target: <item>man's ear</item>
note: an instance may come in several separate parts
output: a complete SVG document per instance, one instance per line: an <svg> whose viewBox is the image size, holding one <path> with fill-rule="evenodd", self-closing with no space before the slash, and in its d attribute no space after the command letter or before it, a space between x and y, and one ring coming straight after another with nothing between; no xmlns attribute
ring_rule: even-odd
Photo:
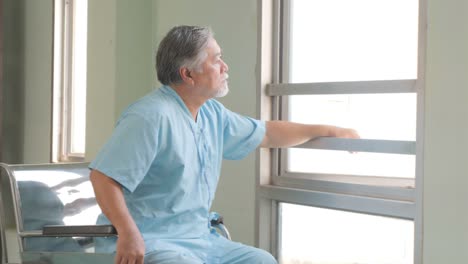
<svg viewBox="0 0 468 264"><path fill-rule="evenodd" d="M179 73L183 81L188 84L193 85L193 79L191 75L191 71L187 68L185 67L183 67L179 69Z"/></svg>

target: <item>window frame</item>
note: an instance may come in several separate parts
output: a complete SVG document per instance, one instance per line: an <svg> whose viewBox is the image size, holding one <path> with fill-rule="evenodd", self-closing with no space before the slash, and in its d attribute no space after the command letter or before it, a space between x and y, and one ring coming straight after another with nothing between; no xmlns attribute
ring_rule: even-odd
<svg viewBox="0 0 468 264"><path fill-rule="evenodd" d="M308 173L292 173L286 171L287 151L279 149L260 149L257 153L256 208L256 245L271 252L274 256L279 257L280 233L279 203L284 202L377 215L413 220L415 229L414 263L422 263L422 197L423 175L423 146L425 66L425 48L427 16L426 12L427 0L419 0L419 9L417 79L403 80L294 84L286 82L289 65L288 56L289 30L289 19L290 1L278 0L261 0L258 4L259 15L258 22L258 60L259 70L257 102L258 118L265 120L279 120L283 117L287 117L288 101L285 95L322 94L397 93L417 93L417 124L416 141L406 141L322 138L298 146L304 148L410 154L416 154L416 171L414 179L381 177L377 176L327 175Z"/></svg>
<svg viewBox="0 0 468 264"><path fill-rule="evenodd" d="M53 65L53 87L52 126L52 141L51 162L83 162L85 159L85 153L78 153L72 151L73 138L72 133L72 113L73 105L75 101L73 97L73 51L74 26L75 14L74 9L76 0L54 0L54 8L53 12L54 16Z"/></svg>

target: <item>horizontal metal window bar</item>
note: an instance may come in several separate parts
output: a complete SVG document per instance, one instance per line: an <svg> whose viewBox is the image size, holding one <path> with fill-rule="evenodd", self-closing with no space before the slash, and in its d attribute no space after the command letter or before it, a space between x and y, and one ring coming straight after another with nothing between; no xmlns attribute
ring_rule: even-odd
<svg viewBox="0 0 468 264"><path fill-rule="evenodd" d="M312 179L319 181L327 181L349 183L353 184L368 185L388 187L394 187L401 188L410 189L414 188L415 180L414 178L406 177L407 178L399 177L380 176L368 175L338 174L313 173L299 172L287 171L283 171L280 176L286 178L294 178L308 180Z"/></svg>
<svg viewBox="0 0 468 264"><path fill-rule="evenodd" d="M18 233L20 237L42 237L42 230L33 230L29 231L23 231Z"/></svg>
<svg viewBox="0 0 468 264"><path fill-rule="evenodd" d="M365 94L388 93L414 93L417 91L416 86L416 80L386 80L384 81L361 81L339 82L308 83L291 83L269 84L267 87L267 96L273 96L300 95L348 94Z"/></svg>
<svg viewBox="0 0 468 264"><path fill-rule="evenodd" d="M324 137L320 137L299 145L293 147L296 148L320 149L325 150L335 150L357 152L371 152L378 153L397 154L416 155L416 141L407 141L385 140L363 139L352 139L342 138Z"/></svg>
<svg viewBox="0 0 468 264"><path fill-rule="evenodd" d="M258 188L259 195L263 197L281 202L291 203L317 207L348 211L353 212L399 218L412 220L414 219L415 205L413 202L390 200L386 199L365 197L341 194L305 190L267 185L263 185Z"/></svg>
<svg viewBox="0 0 468 264"><path fill-rule="evenodd" d="M317 191L324 192L328 192L352 195L395 200L414 202L415 198L414 183L414 179L392 178L388 179L385 177L361 176L336 175L312 174L287 172L279 176L273 177L273 184L278 186Z"/></svg>

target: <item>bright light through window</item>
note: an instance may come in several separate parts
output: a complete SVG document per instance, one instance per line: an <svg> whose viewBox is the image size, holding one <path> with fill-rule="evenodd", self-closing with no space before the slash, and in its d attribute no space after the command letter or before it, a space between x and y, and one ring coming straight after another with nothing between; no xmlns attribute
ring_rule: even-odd
<svg viewBox="0 0 468 264"><path fill-rule="evenodd" d="M325 123L338 126L347 127L351 127L359 131L361 138L370 139L403 140L413 141L416 140L416 103L417 98L415 93L409 93L407 94L366 94L344 95L324 95L290 96L290 120L294 122L321 124Z"/></svg>
<svg viewBox="0 0 468 264"><path fill-rule="evenodd" d="M281 228L281 263L286 264L346 264L356 263L375 264L408 264L413 263L413 241L414 225L412 221L333 210L282 203L281 208L282 221Z"/></svg>
<svg viewBox="0 0 468 264"><path fill-rule="evenodd" d="M349 175L370 176L392 177L403 178L415 178L415 155L410 155L371 153L350 153L346 151L319 150L311 149L289 149L288 156L289 164L288 171L306 173L333 174Z"/></svg>
<svg viewBox="0 0 468 264"><path fill-rule="evenodd" d="M70 153L79 153L84 154L85 150L86 110L86 85L87 77L86 73L87 55L87 1L80 0L74 2L73 43L72 85L71 120L71 135Z"/></svg>
<svg viewBox="0 0 468 264"><path fill-rule="evenodd" d="M409 79L417 79L418 0L292 0L291 4L290 73L290 82L332 82L355 81ZM295 122L318 124L325 124L355 128L363 139L371 139L416 141L416 93L402 93L398 94L309 95L289 96L289 120ZM318 150L289 149L288 171L300 172L363 175L413 178L415 174L415 155L400 155L360 153L353 155L347 152Z"/></svg>
<svg viewBox="0 0 468 264"><path fill-rule="evenodd" d="M317 124L325 124L355 128L363 139L374 139L416 141L416 93L407 94L367 94L345 95L324 95L290 96L290 120L294 122ZM377 153L351 153L343 151L336 151L301 149L288 149L288 170L294 172L324 173L333 174L345 174L367 176L376 176L414 178L415 174L415 156Z"/></svg>
<svg viewBox="0 0 468 264"><path fill-rule="evenodd" d="M53 121L52 162L84 161L85 153L86 111L87 69L87 24L88 4L88 0L54 0L54 73L53 96Z"/></svg>
<svg viewBox="0 0 468 264"><path fill-rule="evenodd" d="M291 77L290 82L296 83L307 82L325 82L402 79L415 79L417 71L418 23L418 0L292 0L292 21L290 50L291 54Z"/></svg>
<svg viewBox="0 0 468 264"><path fill-rule="evenodd" d="M418 0L290 0L290 35L284 37L289 38L288 53L289 71L283 82L290 83L355 82L358 88L360 81L417 79L418 43ZM413 263L414 221L281 203L279 223L280 233L279 248L282 264L341 263L405 264ZM304 123L337 125L356 129L364 139L407 141L416 141L417 93L413 92L396 94L391 92L386 94L358 94L296 95L287 97L287 120ZM287 149L287 171L327 175L329 174L415 178L415 155L401 155L381 153L363 153L351 154L345 151L302 149ZM335 205L330 200L330 208Z"/></svg>

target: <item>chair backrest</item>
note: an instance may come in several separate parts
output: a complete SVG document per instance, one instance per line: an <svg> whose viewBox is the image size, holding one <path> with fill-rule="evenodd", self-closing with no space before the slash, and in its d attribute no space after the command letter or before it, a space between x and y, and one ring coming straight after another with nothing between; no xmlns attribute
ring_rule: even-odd
<svg viewBox="0 0 468 264"><path fill-rule="evenodd" d="M2 251L1 255L2 263L13 263L13 259L22 258L23 254L29 252L76 252L91 251L93 250L83 246L83 239L78 239L71 237L45 237L42 233L43 227L49 225L95 225L97 218L101 211L96 202L92 186L89 180L89 174L88 163L72 163L68 164L17 165L1 164L0 214L1 242ZM19 241L16 246L12 241Z"/></svg>

